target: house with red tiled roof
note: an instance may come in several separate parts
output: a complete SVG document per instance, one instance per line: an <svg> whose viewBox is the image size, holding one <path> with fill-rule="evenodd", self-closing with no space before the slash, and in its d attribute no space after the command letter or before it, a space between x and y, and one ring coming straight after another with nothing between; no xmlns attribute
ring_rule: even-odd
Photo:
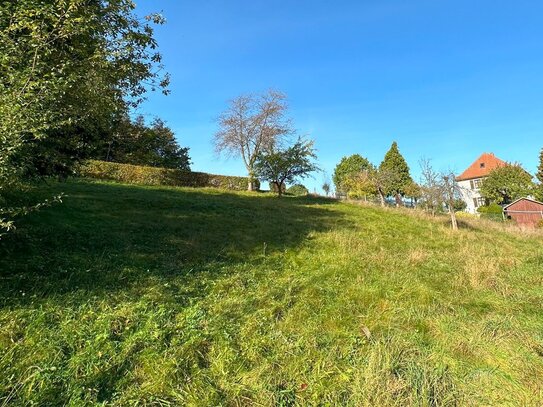
<svg viewBox="0 0 543 407"><path fill-rule="evenodd" d="M477 208L486 204L485 200L480 193L479 189L483 181L489 174L492 170L501 166L505 166L506 162L498 158L492 153L484 153L476 160L461 174L456 178L461 190L462 199L467 204L466 211L473 214L477 213Z"/></svg>

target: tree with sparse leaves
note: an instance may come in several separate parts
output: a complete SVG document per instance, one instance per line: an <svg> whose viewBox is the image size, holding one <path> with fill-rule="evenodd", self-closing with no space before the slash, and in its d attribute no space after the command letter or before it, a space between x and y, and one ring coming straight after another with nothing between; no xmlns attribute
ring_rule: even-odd
<svg viewBox="0 0 543 407"><path fill-rule="evenodd" d="M434 170L429 159L422 158L419 163L421 170L421 179L422 205L425 210L434 216L437 212L442 212L444 207L444 201L442 183L442 174L441 174Z"/></svg>
<svg viewBox="0 0 543 407"><path fill-rule="evenodd" d="M294 183L296 180L306 178L311 173L319 169L314 160L316 157L313 141L309 140L298 139L298 141L288 148L275 150L261 153L257 156L254 166L254 172L255 176L269 182L274 185L279 197L282 195L283 189L286 184Z"/></svg>
<svg viewBox="0 0 543 407"><path fill-rule="evenodd" d="M450 217L452 229L457 231L458 225L456 214L458 203L461 197L461 189L456 180L455 175L451 172L436 172L433 168L429 159L421 159L420 163L422 176L422 182L420 187L424 208L433 215L446 209Z"/></svg>
<svg viewBox="0 0 543 407"><path fill-rule="evenodd" d="M509 164L496 168L489 173L488 177L483 180L480 190L482 196L492 202L499 204L509 204L517 199L532 195L535 189L535 185L530 174L522 168L521 164Z"/></svg>
<svg viewBox="0 0 543 407"><path fill-rule="evenodd" d="M280 147L282 142L293 133L290 121L287 116L288 107L286 100L286 95L278 91L271 90L261 95L242 95L230 101L229 106L219 117L219 129L215 135L214 144L217 153L225 153L232 156L241 156L247 170L249 178L248 190L256 189L255 176L256 178L255 165L259 155L273 152L275 148Z"/></svg>
<svg viewBox="0 0 543 407"><path fill-rule="evenodd" d="M389 149L379 167L379 170L390 175L384 186L385 192L387 196L391 196L395 198L396 204L398 206L402 205L402 197L406 195L408 188L412 185L413 181L410 175L409 166L399 151L397 143L393 142L390 149Z"/></svg>

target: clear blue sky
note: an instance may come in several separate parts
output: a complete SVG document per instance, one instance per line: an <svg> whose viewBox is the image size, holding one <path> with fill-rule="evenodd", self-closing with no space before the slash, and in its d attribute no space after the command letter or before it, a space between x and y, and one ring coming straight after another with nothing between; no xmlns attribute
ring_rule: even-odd
<svg viewBox="0 0 543 407"><path fill-rule="evenodd" d="M276 88L288 94L292 117L299 132L315 138L321 167L330 174L342 156L358 153L378 164L394 139L418 180L418 162L421 157L431 158L436 168L462 171L483 152L493 152L504 160L521 162L529 172L534 172L543 143L543 1L461 0L448 1L422 0L323 1L317 0L278 1L211 1L137 0L139 13L162 11L168 22L156 32L166 67L172 76L171 96L152 95L141 110L147 114L163 118L175 131L182 145L190 147L193 170L244 176L245 170L240 160L217 158L213 152L212 139L216 126L214 119L225 107L228 100L242 93ZM322 174L304 182L312 189L322 184Z"/></svg>

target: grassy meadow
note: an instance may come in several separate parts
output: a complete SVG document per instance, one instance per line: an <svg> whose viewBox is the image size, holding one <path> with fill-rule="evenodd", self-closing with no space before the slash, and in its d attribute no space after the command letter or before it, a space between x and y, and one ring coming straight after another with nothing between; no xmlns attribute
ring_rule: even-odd
<svg viewBox="0 0 543 407"><path fill-rule="evenodd" d="M534 406L543 405L543 237L509 232L473 221L454 234L443 218L432 219L410 212L355 205L316 197L278 198L266 194L228 193L220 190L134 186L97 182L73 181L40 187L29 193L32 198L47 197L64 190L64 202L20 219L17 230L0 241L0 406L126 405L181 406L419 406L489 405Z"/></svg>

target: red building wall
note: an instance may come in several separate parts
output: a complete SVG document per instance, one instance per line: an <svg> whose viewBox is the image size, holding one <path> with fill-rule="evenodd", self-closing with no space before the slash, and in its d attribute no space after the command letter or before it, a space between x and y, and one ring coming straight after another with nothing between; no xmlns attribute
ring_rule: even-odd
<svg viewBox="0 0 543 407"><path fill-rule="evenodd" d="M539 222L543 220L543 204L533 201L527 199L523 199L518 201L507 207L505 211L508 216L522 226L526 226L535 227Z"/></svg>

